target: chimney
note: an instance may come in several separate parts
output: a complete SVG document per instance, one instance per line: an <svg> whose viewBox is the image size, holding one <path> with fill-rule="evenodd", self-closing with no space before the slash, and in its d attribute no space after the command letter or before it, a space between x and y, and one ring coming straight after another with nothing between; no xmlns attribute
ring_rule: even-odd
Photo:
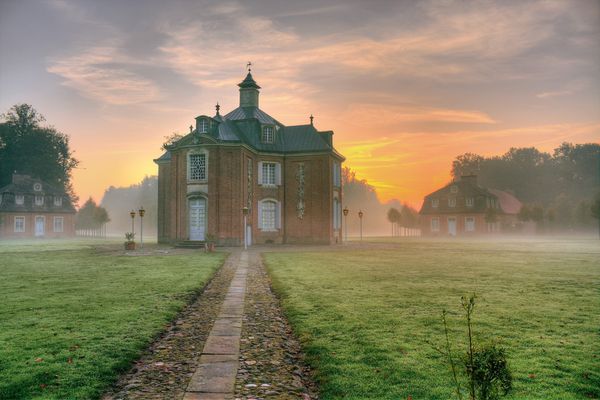
<svg viewBox="0 0 600 400"><path fill-rule="evenodd" d="M19 174L15 172L12 176L12 183L16 184L25 182L30 179L30 176L22 174Z"/></svg>

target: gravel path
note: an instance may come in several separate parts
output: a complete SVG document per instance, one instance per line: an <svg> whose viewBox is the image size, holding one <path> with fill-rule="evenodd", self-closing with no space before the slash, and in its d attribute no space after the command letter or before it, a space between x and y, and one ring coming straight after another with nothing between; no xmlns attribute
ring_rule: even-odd
<svg viewBox="0 0 600 400"><path fill-rule="evenodd" d="M305 365L299 343L293 334L289 325L283 315L278 300L271 290L270 280L263 265L261 254L255 250L249 252L249 267L245 309L240 348L240 363L235 388L235 394L237 399L318 399L316 388L312 382L310 371Z"/></svg>
<svg viewBox="0 0 600 400"><path fill-rule="evenodd" d="M233 276L238 258L233 253L194 301L181 312L174 322L168 326L162 336L155 341L129 372L123 375L112 391L106 394L102 399L181 399L190 379L196 368L196 364L215 319Z"/></svg>

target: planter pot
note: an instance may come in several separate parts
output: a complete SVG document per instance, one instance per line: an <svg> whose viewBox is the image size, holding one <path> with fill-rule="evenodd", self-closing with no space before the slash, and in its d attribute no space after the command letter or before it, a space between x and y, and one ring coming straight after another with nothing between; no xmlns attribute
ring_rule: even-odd
<svg viewBox="0 0 600 400"><path fill-rule="evenodd" d="M136 246L136 243L134 242L125 242L124 245L125 250L135 250Z"/></svg>

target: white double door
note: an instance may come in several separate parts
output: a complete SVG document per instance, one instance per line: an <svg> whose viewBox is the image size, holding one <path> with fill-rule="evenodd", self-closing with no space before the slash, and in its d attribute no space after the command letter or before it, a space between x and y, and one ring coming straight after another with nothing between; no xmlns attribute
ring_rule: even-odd
<svg viewBox="0 0 600 400"><path fill-rule="evenodd" d="M45 232L45 217L41 216L36 216L35 219L35 236L44 236Z"/></svg>
<svg viewBox="0 0 600 400"><path fill-rule="evenodd" d="M456 236L457 232L457 222L455 217L449 217L447 221L448 221L448 233L453 236Z"/></svg>
<svg viewBox="0 0 600 400"><path fill-rule="evenodd" d="M194 198L189 201L189 235L190 240L194 240L201 241L205 240L206 230L206 199L202 198Z"/></svg>

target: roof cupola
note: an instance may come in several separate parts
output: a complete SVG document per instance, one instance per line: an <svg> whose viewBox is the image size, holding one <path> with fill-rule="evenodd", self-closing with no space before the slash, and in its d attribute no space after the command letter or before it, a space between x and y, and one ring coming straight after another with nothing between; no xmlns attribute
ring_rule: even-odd
<svg viewBox="0 0 600 400"><path fill-rule="evenodd" d="M259 107L259 91L260 87L252 77L250 68L248 68L248 73L245 79L237 85L240 87L240 107Z"/></svg>

